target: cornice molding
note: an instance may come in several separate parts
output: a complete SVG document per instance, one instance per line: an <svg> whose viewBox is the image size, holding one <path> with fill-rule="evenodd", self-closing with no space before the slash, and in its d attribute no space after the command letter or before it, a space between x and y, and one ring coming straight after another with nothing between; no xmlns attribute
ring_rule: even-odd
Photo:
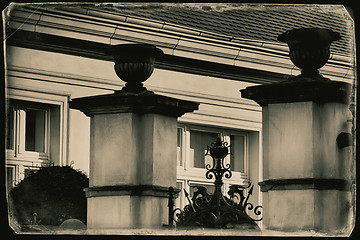
<svg viewBox="0 0 360 240"><path fill-rule="evenodd" d="M14 31L24 30L30 32L46 34L54 36L71 38L91 42L95 44L110 45L128 43L147 43L155 45L162 50L168 56L200 60L235 67L239 66L281 74L285 76L297 74L298 70L293 65L288 57L288 50L285 44L261 42L251 40L229 39L223 36L214 36L217 34L204 33L178 26L172 26L167 29L159 23L152 22L148 20L126 17L93 9L84 9L80 7L71 7L65 6L60 10L42 7L30 6L16 7L7 26ZM354 78L350 71L353 67L352 59L348 57L339 55L331 55L329 62L321 73L334 80L341 80L351 82ZM10 43L15 34L11 31L7 37ZM90 58L94 51L85 48L80 50L88 52ZM103 53L93 57L107 58ZM175 67L167 66L165 61L159 67ZM75 50L67 49L70 53Z"/></svg>

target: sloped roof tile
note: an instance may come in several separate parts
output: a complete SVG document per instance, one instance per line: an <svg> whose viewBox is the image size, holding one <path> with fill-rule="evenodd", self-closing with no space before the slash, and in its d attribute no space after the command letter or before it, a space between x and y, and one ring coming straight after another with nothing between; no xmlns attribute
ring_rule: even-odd
<svg viewBox="0 0 360 240"><path fill-rule="evenodd" d="M341 35L342 39L332 44L332 51L337 53L349 55L351 51L351 33L353 26L351 19L345 14L344 9L337 6L332 6L323 7L316 5L292 5L288 6L264 5L251 6L240 4L164 4L154 3L152 4L118 4L104 6L102 10L107 10L122 15L145 18L151 20L163 21L165 23L188 27L201 31L205 31L237 38L245 38L273 42L277 42L277 36L287 30L299 28L316 27L327 28L337 32Z"/></svg>

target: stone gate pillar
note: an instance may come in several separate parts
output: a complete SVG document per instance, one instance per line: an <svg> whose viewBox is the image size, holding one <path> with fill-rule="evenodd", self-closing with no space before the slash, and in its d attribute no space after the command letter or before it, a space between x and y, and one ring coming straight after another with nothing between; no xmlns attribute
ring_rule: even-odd
<svg viewBox="0 0 360 240"><path fill-rule="evenodd" d="M155 94L147 90L142 84L152 73L155 54L160 54L157 48L147 45L118 45L113 48L113 53L115 60L115 70L119 77L127 82L123 89L111 94L73 99L70 103L71 108L79 109L91 118L90 137L90 179L89 188L85 189L88 200L87 223L88 229L155 228L168 223L168 192L170 186L176 187L176 149L177 117L197 109L198 103L176 99Z"/></svg>
<svg viewBox="0 0 360 240"><path fill-rule="evenodd" d="M286 231L310 231L338 233L349 233L353 226L353 214L354 164L351 152L351 123L352 115L349 109L349 102L351 85L347 83L334 81L325 78L318 73L317 69L323 66L329 57L324 49L319 46L326 42L327 51L331 41L336 39L336 34L319 29L303 29L302 32L290 31L278 38L289 43L291 60L299 67L303 69L302 74L280 83L249 87L241 91L243 97L254 100L262 106L263 136L263 177L264 181L259 183L263 194L263 210L264 224L266 229ZM313 39L319 39L324 42L317 45ZM294 46L292 40L301 44ZM325 51L325 56L319 56Z"/></svg>

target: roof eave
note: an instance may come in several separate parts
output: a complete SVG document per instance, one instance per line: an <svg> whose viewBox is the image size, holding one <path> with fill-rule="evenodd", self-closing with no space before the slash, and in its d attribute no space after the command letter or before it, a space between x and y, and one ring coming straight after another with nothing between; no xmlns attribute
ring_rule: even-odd
<svg viewBox="0 0 360 240"><path fill-rule="evenodd" d="M288 56L288 49L286 44L245 39L234 38L169 24L132 17L127 17L93 8L87 9L80 6L65 7L61 10L38 6L28 5L24 7L17 7L11 14L11 18L8 24L10 28L69 37L112 45L126 43L133 43L140 42L153 44L163 50L165 54L182 57L256 69L290 75L296 75L299 71L291 62ZM352 81L352 74L343 74L353 68L353 58L337 54L332 54L327 66L322 73L334 80Z"/></svg>

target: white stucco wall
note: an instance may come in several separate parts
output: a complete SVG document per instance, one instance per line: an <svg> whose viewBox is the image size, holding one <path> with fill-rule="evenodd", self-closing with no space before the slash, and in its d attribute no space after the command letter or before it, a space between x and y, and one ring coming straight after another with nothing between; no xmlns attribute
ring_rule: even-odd
<svg viewBox="0 0 360 240"><path fill-rule="evenodd" d="M89 176L89 170L90 148L90 119L83 114L79 111L70 108L69 113L69 125L68 144L69 148L68 149L68 162L72 165L74 169L78 169L84 172Z"/></svg>
<svg viewBox="0 0 360 240"><path fill-rule="evenodd" d="M113 63L109 62L62 54L9 46L8 45L6 58L7 72L7 87L25 89L32 91L39 91L56 94L60 93L68 95L70 99L87 96L111 93L122 88L123 83L116 75L113 69ZM241 98L239 90L254 84L243 82L177 72L159 69L155 69L152 75L144 84L148 89L160 94L182 99L201 102L199 111L186 114L177 121L240 129L253 130L257 131L261 129L261 108L251 101ZM82 170L88 173L89 156L90 124L89 118L79 111L70 109L68 120L68 135L67 164L73 164L74 168Z"/></svg>

